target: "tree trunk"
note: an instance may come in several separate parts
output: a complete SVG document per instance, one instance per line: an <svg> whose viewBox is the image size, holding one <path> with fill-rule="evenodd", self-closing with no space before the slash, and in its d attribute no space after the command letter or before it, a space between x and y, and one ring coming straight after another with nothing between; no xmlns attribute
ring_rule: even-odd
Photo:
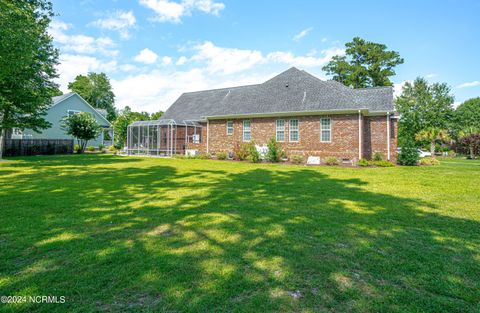
<svg viewBox="0 0 480 313"><path fill-rule="evenodd" d="M2 159L3 155L4 146L5 134L5 129L1 129L0 134L0 160Z"/></svg>
<svg viewBox="0 0 480 313"><path fill-rule="evenodd" d="M431 155L434 159L435 157L435 141L431 141L430 151L431 153Z"/></svg>
<svg viewBox="0 0 480 313"><path fill-rule="evenodd" d="M473 144L472 146L471 144L469 147L470 155L470 157L472 160L475 159L474 148Z"/></svg>

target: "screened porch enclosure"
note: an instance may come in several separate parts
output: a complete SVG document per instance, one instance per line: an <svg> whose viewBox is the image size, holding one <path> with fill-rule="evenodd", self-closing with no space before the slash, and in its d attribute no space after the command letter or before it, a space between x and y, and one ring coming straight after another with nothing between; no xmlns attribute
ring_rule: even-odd
<svg viewBox="0 0 480 313"><path fill-rule="evenodd" d="M171 156L175 154L185 154L188 143L200 143L202 135L201 132L202 128L201 125L193 121L178 121L170 119L166 120L138 121L129 125L127 131L127 153L130 155L144 155Z"/></svg>

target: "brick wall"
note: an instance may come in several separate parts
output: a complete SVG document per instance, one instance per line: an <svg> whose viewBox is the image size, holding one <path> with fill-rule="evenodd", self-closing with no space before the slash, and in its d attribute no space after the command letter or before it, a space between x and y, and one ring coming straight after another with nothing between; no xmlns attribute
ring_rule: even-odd
<svg viewBox="0 0 480 313"><path fill-rule="evenodd" d="M357 161L359 156L359 140L358 135L359 123L357 114L306 116L274 118L251 118L251 137L256 144L265 145L269 139L276 136L276 119L285 119L285 141L280 143L289 155L319 156L323 159L332 156L342 159ZM370 117L362 115L362 156L369 159L373 152L380 151L386 160L387 154L386 116ZM236 142L243 142L243 119L235 119L233 123L233 135L227 135L226 120L213 120L209 122L208 131L208 144L210 153L215 154L220 151L232 151ZM331 142L320 142L320 121L321 117L331 117ZM289 119L299 119L299 142L289 142ZM396 145L396 120L391 119L391 156L394 160ZM207 128L204 124L202 143L194 146L189 143L189 149L197 149L206 153L207 137Z"/></svg>

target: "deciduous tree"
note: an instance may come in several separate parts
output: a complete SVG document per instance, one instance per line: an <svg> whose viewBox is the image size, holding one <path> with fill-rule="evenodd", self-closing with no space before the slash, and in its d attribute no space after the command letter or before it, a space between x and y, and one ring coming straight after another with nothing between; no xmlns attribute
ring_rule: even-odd
<svg viewBox="0 0 480 313"><path fill-rule="evenodd" d="M76 138L80 147L80 152L83 152L89 140L95 139L101 132L101 127L93 116L93 115L87 112L80 112L82 113L74 114L65 118L62 122L62 127L66 132L68 134Z"/></svg>
<svg viewBox="0 0 480 313"><path fill-rule="evenodd" d="M58 50L54 48L51 37L47 30L53 14L51 2L46 0L0 0L0 159L2 155L5 133L6 129L17 128L23 129L27 128L37 131L47 128L51 125L43 118L51 103L51 97L58 89L53 80L57 75L55 69L58 57Z"/></svg>

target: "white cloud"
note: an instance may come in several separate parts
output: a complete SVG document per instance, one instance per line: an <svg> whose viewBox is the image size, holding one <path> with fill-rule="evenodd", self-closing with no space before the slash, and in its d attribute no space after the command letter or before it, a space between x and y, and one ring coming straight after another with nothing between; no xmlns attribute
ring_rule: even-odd
<svg viewBox="0 0 480 313"><path fill-rule="evenodd" d="M139 54L134 58L135 61L147 64L151 64L156 62L158 58L158 55L154 52L151 50L147 48L146 48L142 50L141 50Z"/></svg>
<svg viewBox="0 0 480 313"><path fill-rule="evenodd" d="M466 82L461 84L456 87L458 88L463 88L476 87L480 86L480 81L472 81L470 82Z"/></svg>
<svg viewBox="0 0 480 313"><path fill-rule="evenodd" d="M65 92L68 90L68 83L73 81L77 75L85 75L89 72L94 71L115 71L117 68L117 62L113 60L105 62L97 58L92 56L69 54L61 54L59 60L60 62L57 68L59 76L59 78L55 81L60 85L60 89Z"/></svg>
<svg viewBox="0 0 480 313"><path fill-rule="evenodd" d="M246 70L265 60L261 52L256 50L244 50L233 48L224 48L216 46L211 42L208 41L204 43L196 46L194 48L197 52L191 59L195 61L205 61L207 64L209 72L214 73L230 74Z"/></svg>
<svg viewBox="0 0 480 313"><path fill-rule="evenodd" d="M326 37L325 37L321 39L321 42L324 43L329 39Z"/></svg>
<svg viewBox="0 0 480 313"><path fill-rule="evenodd" d="M329 62L333 56L338 55L344 55L346 51L342 48L329 48L321 51L321 57L316 57L312 55L308 56L296 56L290 52L279 51L270 53L266 56L268 60L276 63L280 63L287 64L291 66L308 67L317 67L322 66Z"/></svg>
<svg viewBox="0 0 480 313"><path fill-rule="evenodd" d="M59 45L61 50L67 52L71 52L83 54L92 54L99 53L111 57L118 55L119 51L113 48L117 45L108 37L99 37L97 38L80 34L81 35L70 35L65 32L71 28L71 25L61 21L54 21L50 24L49 31L50 34L53 38L55 43Z"/></svg>
<svg viewBox="0 0 480 313"><path fill-rule="evenodd" d="M212 0L185 0L180 3L168 0L140 0L139 3L144 6L154 11L156 14L155 20L161 22L165 22L180 23L183 16L189 16L195 10L218 16L221 10L225 8L224 4L220 2L215 2Z"/></svg>
<svg viewBox="0 0 480 313"><path fill-rule="evenodd" d="M123 11L119 10L112 13L108 17L99 19L92 23L93 25L103 29L118 31L120 35L123 39L128 39L130 36L129 29L135 27L136 23L136 19L132 11Z"/></svg>
<svg viewBox="0 0 480 313"><path fill-rule="evenodd" d="M430 73L426 75L425 74L425 78L433 78L438 76L438 74L434 73Z"/></svg>
<svg viewBox="0 0 480 313"><path fill-rule="evenodd" d="M178 65L182 65L186 64L188 60L185 56L181 56L177 61L175 64Z"/></svg>
<svg viewBox="0 0 480 313"><path fill-rule="evenodd" d="M162 64L165 65L171 65L173 61L171 57L167 56L163 56L165 57L162 57Z"/></svg>
<svg viewBox="0 0 480 313"><path fill-rule="evenodd" d="M313 30L313 28L311 27L308 28L303 30L294 36L293 39L294 41L298 41L307 35L309 35L307 34Z"/></svg>

